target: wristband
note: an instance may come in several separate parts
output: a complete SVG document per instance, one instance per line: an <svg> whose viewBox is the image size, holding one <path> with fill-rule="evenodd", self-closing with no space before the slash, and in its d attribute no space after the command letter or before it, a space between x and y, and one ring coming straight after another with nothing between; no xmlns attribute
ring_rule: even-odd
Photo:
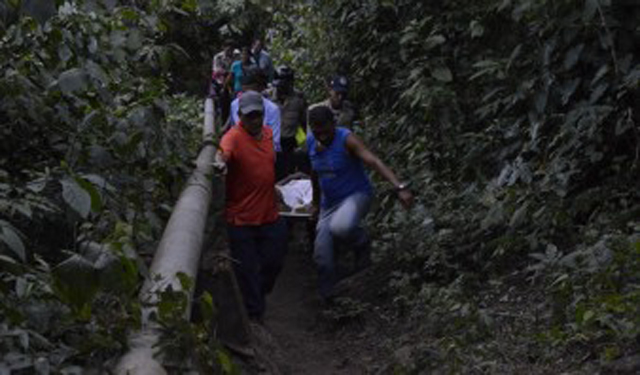
<svg viewBox="0 0 640 375"><path fill-rule="evenodd" d="M410 182L402 182L394 188L398 192L405 190L407 190L410 185Z"/></svg>

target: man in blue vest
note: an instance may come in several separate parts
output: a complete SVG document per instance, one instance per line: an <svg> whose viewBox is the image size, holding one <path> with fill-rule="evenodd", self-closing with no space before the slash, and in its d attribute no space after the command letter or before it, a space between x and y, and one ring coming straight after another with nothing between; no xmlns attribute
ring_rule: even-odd
<svg viewBox="0 0 640 375"><path fill-rule="evenodd" d="M369 209L373 194L373 189L363 165L373 169L393 185L401 202L405 208L409 208L413 201L413 196L406 183L401 182L390 168L365 146L363 142L346 128L336 126L333 112L327 106L318 106L309 110L308 119L311 132L307 139L307 148L312 169L312 179L314 187L313 207L315 212L319 211L313 257L318 269L319 294L324 300L330 301L334 295L334 287L337 280L334 252L334 240L338 239L348 243L356 252L356 268L364 268L370 263L370 240L360 224Z"/></svg>

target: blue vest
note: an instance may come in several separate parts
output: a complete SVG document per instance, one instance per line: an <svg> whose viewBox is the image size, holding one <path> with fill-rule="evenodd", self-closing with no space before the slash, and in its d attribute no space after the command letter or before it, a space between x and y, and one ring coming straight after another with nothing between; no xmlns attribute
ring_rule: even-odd
<svg viewBox="0 0 640 375"><path fill-rule="evenodd" d="M371 184L360 159L351 156L346 148L346 140L351 131L345 128L337 127L335 132L335 136L330 146L322 151L317 151L316 147L317 143L315 138L311 132L307 139L307 147L312 168L317 173L322 193L321 204L322 208L329 208L341 202L350 195L360 192L372 195L373 191Z"/></svg>

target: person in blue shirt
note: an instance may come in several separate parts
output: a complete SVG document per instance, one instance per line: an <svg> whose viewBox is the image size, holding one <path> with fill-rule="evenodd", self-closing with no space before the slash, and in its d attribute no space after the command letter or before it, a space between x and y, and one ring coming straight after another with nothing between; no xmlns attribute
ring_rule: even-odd
<svg viewBox="0 0 640 375"><path fill-rule="evenodd" d="M230 108L230 116L227 124L226 129L238 124L240 119L238 111L239 103L239 99L243 92L250 91L255 91L262 94L266 86L264 74L257 66L246 70L242 80L242 89L237 98L232 101ZM263 94L264 114L264 121L265 125L272 129L273 136L274 148L277 154L282 152L281 143L281 115L280 110L277 104L267 98Z"/></svg>
<svg viewBox="0 0 640 375"><path fill-rule="evenodd" d="M262 39L255 39L253 45L252 51L251 52L255 62L259 68L263 70L265 74L267 79L267 83L271 83L274 77L274 68L272 60L270 54L264 50L264 45Z"/></svg>
<svg viewBox="0 0 640 375"><path fill-rule="evenodd" d="M251 51L249 47L244 47L242 50L241 60L232 62L225 84L225 85L230 91L234 93L235 98L242 90L242 78L246 73L246 71L253 69L257 66L253 57Z"/></svg>
<svg viewBox="0 0 640 375"><path fill-rule="evenodd" d="M383 163L375 154L368 149L362 141L347 128L336 126L333 112L327 106L318 106L309 110L308 119L311 132L307 139L307 148L312 170L313 196L313 213L318 215L313 257L318 269L319 294L325 300L330 302L334 295L334 288L337 278L334 257L334 241L338 239L349 244L356 252L356 271L365 268L370 262L370 241L361 223L369 209L373 194L373 189L364 166L370 167L393 185L400 201L406 209L413 203L413 196L406 183L401 182L390 168Z"/></svg>

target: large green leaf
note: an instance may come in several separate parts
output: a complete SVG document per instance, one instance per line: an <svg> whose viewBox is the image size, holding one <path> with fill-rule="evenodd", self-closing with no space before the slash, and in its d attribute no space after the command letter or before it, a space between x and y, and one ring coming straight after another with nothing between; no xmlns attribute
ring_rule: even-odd
<svg viewBox="0 0 640 375"><path fill-rule="evenodd" d="M102 199L101 195L93 184L89 181L80 177L75 177L75 180L78 185L90 195L91 203L91 208L92 212L97 213L101 211L103 206Z"/></svg>
<svg viewBox="0 0 640 375"><path fill-rule="evenodd" d="M25 247L20 235L20 232L8 222L0 219L0 238L18 258L22 261L26 261L26 252Z"/></svg>
<svg viewBox="0 0 640 375"><path fill-rule="evenodd" d="M54 285L54 289L61 300L69 305L81 319L89 319L91 312L90 304L95 296L99 288L99 279L97 271L92 263L78 254L74 254L53 269Z"/></svg>
<svg viewBox="0 0 640 375"><path fill-rule="evenodd" d="M572 68L576 65L580 58L582 51L584 48L584 44L580 44L567 51L564 62L564 67L568 70Z"/></svg>
<svg viewBox="0 0 640 375"><path fill-rule="evenodd" d="M92 208L92 198L90 193L82 187L73 179L69 178L60 181L63 190L62 195L65 202L76 212L83 218L87 218Z"/></svg>
<svg viewBox="0 0 640 375"><path fill-rule="evenodd" d="M439 66L441 67L437 67L431 71L431 75L438 80L444 82L451 82L453 78L452 74L449 68L448 68L444 66Z"/></svg>
<svg viewBox="0 0 640 375"><path fill-rule="evenodd" d="M65 93L71 93L79 91L85 90L87 86L86 76L84 72L80 69L76 68L72 68L60 74L58 78L57 82L61 90Z"/></svg>

